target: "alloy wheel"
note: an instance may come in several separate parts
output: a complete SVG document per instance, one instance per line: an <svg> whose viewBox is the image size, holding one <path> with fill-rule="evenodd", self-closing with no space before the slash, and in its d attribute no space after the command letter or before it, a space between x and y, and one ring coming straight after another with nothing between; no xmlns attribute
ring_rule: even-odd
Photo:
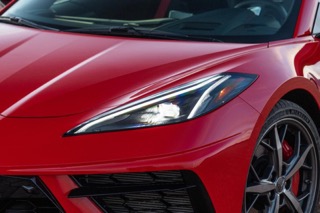
<svg viewBox="0 0 320 213"><path fill-rule="evenodd" d="M271 124L268 125L257 144L250 166L245 193L244 210L247 213L263 212L270 213L285 213L290 212L307 213L312 212L318 197L318 150L314 135L315 134L304 120L286 113L285 114L283 109L274 113ZM294 108L299 111L301 116L307 114L300 108ZM286 112L295 112L290 110Z"/></svg>

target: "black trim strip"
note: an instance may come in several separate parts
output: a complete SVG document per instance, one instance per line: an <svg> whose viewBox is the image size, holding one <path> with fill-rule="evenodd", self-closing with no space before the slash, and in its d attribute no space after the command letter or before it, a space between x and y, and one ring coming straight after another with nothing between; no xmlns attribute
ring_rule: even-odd
<svg viewBox="0 0 320 213"><path fill-rule="evenodd" d="M156 184L154 185L143 185L125 186L103 187L82 187L71 190L68 196L70 198L92 197L114 195L132 193L153 192L164 191L175 191L187 189L194 188L197 186L193 185L188 186L184 184Z"/></svg>

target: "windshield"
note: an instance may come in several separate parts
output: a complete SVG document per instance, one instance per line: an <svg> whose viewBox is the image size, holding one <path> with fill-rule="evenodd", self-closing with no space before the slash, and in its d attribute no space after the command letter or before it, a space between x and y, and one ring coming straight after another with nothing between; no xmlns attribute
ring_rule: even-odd
<svg viewBox="0 0 320 213"><path fill-rule="evenodd" d="M284 39L292 37L300 6L302 0L43 0L39 1L33 0L20 0L2 15L8 17L17 17L50 28L54 28L63 31L69 31L81 33L103 34L108 35L112 34L112 29L119 28L115 32L121 36L137 36L135 37L150 35L167 35L162 37L168 39L189 38L189 40L202 40L230 42L243 42L247 43L264 42L275 40Z"/></svg>

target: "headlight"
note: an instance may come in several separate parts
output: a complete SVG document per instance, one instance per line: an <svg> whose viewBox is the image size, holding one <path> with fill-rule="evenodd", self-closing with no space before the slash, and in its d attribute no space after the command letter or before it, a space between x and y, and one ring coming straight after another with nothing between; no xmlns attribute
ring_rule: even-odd
<svg viewBox="0 0 320 213"><path fill-rule="evenodd" d="M112 110L99 115L95 117L67 132L66 135L74 135L88 133L132 129L177 123L195 118L205 114L217 108L226 103L239 94L254 82L257 76L250 74L224 73L204 78L166 91L132 103Z"/></svg>

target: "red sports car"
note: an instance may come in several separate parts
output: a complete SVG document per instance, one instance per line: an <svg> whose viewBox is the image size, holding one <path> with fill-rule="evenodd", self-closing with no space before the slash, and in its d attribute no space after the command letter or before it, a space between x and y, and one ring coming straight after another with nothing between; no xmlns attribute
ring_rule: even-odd
<svg viewBox="0 0 320 213"><path fill-rule="evenodd" d="M320 136L320 9L318 0L38 0L20 0L11 2L0 14L0 139L3 152L0 156L0 212L72 213L83 212L133 213L292 213L311 213L317 210L319 195L320 165L319 160Z"/></svg>

